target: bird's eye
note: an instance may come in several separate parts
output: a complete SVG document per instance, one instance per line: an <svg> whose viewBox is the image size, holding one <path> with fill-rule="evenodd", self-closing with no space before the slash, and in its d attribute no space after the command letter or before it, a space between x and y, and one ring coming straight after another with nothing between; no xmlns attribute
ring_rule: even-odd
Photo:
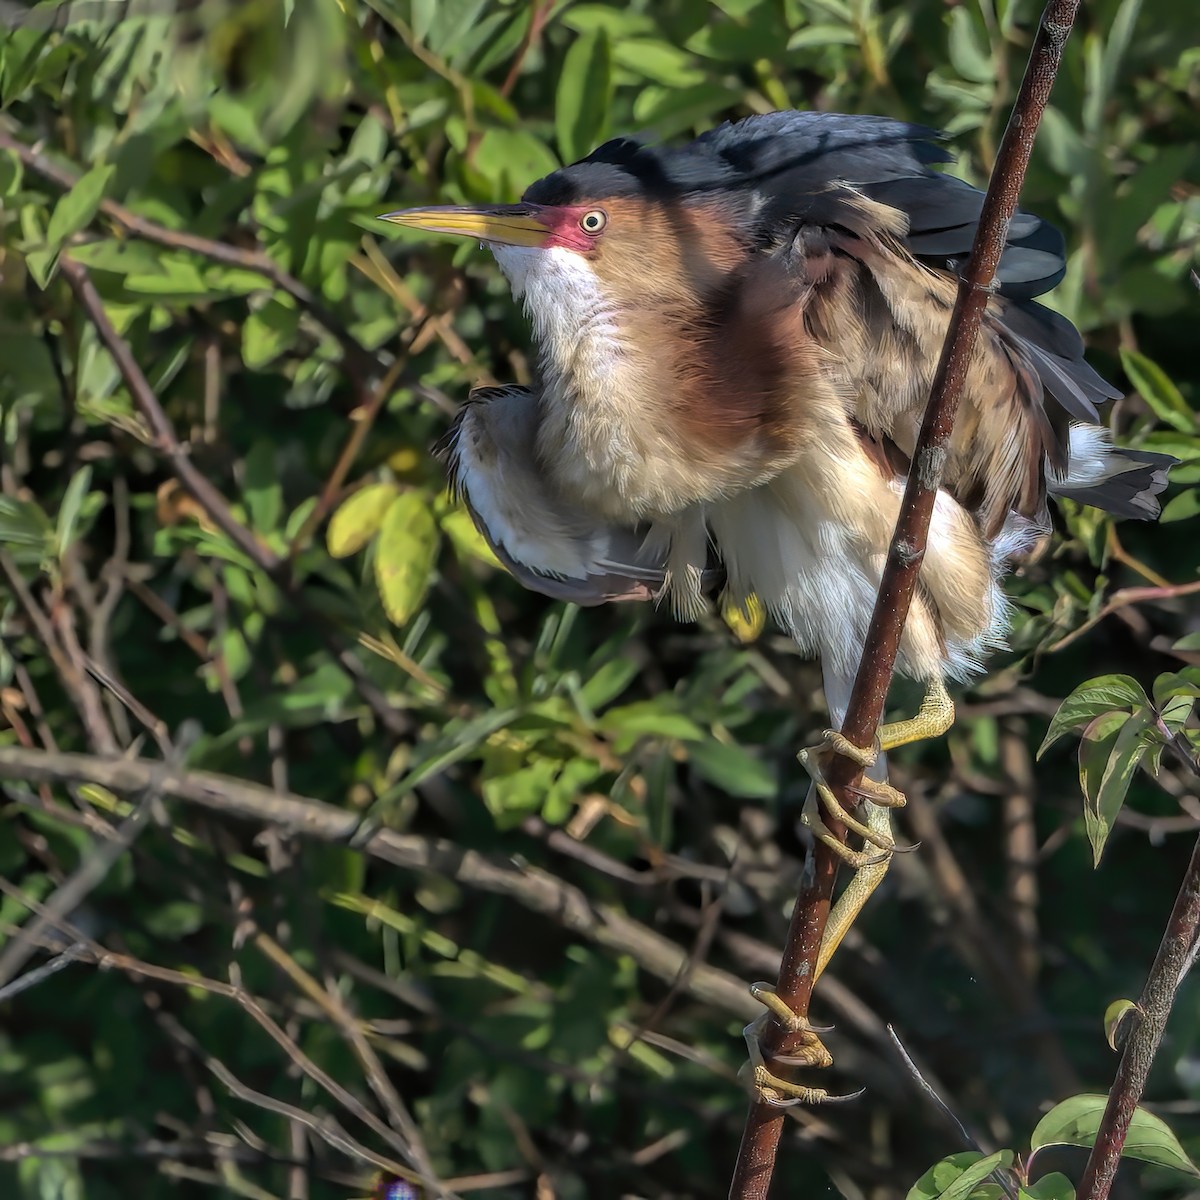
<svg viewBox="0 0 1200 1200"><path fill-rule="evenodd" d="M584 232L590 235L598 234L607 224L607 214L602 210L591 210L580 217L579 226Z"/></svg>

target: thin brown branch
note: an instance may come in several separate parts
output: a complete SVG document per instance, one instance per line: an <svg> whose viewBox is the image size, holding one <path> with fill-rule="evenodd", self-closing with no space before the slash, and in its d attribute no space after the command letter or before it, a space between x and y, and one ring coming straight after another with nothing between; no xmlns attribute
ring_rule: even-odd
<svg viewBox="0 0 1200 1200"><path fill-rule="evenodd" d="M1033 986L1040 969L1037 858L1038 851L1035 818L1035 800L1036 788L1031 755L1024 722L1008 722L1002 727L1000 743L1001 762L1009 784L1003 802L1006 851L1005 857L1006 873L1007 910L1013 934L1013 958L1026 985Z"/></svg>
<svg viewBox="0 0 1200 1200"><path fill-rule="evenodd" d="M365 393L366 381L381 368L377 358L363 347L337 318L311 290L284 270L261 249L247 250L181 230L174 230L143 217L122 205L107 199L100 203L100 212L126 231L142 239L168 248L192 252L217 263L251 271L291 297L337 340L342 349L348 373L360 393ZM14 153L27 169L64 190L69 190L77 183L80 176L13 136L7 129L0 127L0 149Z"/></svg>
<svg viewBox="0 0 1200 1200"><path fill-rule="evenodd" d="M946 451L968 365L1031 154L1033 140L1048 100L1080 0L1050 0L1044 11L1018 95L996 159L969 260L959 283L958 294L912 461L913 465L876 601L843 730L853 744L870 746L881 718L904 627L926 545L929 525L946 457ZM777 986L778 995L795 1013L806 1017L813 988L815 965L828 916L838 861L825 846L818 844L795 906ZM736 1200L764 1200L768 1193L783 1125L783 1113L760 1102L751 1104L729 1195ZM856 798L846 789L857 780L861 769L845 756L834 756L826 774L841 802L852 807ZM803 1035L789 1033L778 1021L770 1021L761 1042L766 1058L797 1053Z"/></svg>
<svg viewBox="0 0 1200 1200"><path fill-rule="evenodd" d="M377 416L388 399L402 370L403 359L398 359L372 391L370 398L350 415L351 430L331 474L323 486L317 503L291 542L288 553L288 560L293 563L296 557L308 544L313 532L327 516L341 493L347 475L373 426ZM417 325L410 331L409 346L413 342L423 325Z"/></svg>
<svg viewBox="0 0 1200 1200"><path fill-rule="evenodd" d="M117 366L139 412L154 436L156 448L167 458L177 478L201 506L209 519L260 569L286 586L286 581L279 579L284 561L236 519L226 499L195 466L185 445L180 441L159 400L125 340L115 330L104 309L102 301L84 267L63 254L59 267ZM336 636L325 628L326 621L318 619L324 641L382 727L398 737L409 732L409 719L390 704L349 649L340 645ZM314 615L302 597L293 588L288 595L305 615Z"/></svg>
<svg viewBox="0 0 1200 1200"><path fill-rule="evenodd" d="M1099 612L1059 640L1048 647L1048 652L1053 653L1062 650L1109 616L1133 605L1178 598L1200 593L1200 580L1183 584L1149 587L1126 588L1115 593Z"/></svg>
<svg viewBox="0 0 1200 1200"><path fill-rule="evenodd" d="M507 860L494 860L444 839L405 835L379 828L360 846L364 853L409 871L428 872L455 880L462 886L506 897L606 949L627 955L652 976L671 984L686 969L686 987L690 996L747 1020L759 1011L741 981L729 973L699 962L688 968L688 950L611 906L591 902L582 891L544 870ZM348 844L362 824L360 815L315 799L280 794L259 785L213 773L165 770L162 764L136 759L109 759L8 746L0 748L0 779L66 785L93 782L119 795L136 794L153 781L162 796L192 804L223 815L279 827L293 834L328 843Z"/></svg>
<svg viewBox="0 0 1200 1200"><path fill-rule="evenodd" d="M195 988L236 1002L303 1073L396 1152L409 1158L410 1148L400 1136L306 1054L239 982L229 983L157 965L111 949L87 937L62 915L57 915L0 876L0 892L35 912L37 921L55 927L76 941L72 947L77 957L104 970L117 969L138 981L152 980L185 989ZM333 1145L386 1170L434 1188L438 1196L448 1195L435 1180L423 1179L399 1163L383 1158L351 1139L332 1118L313 1116L275 1099L247 1088L218 1060L211 1055L169 1014L162 1014L163 1019L172 1022L175 1036L235 1095L265 1109L290 1117L313 1129Z"/></svg>
<svg viewBox="0 0 1200 1200"><path fill-rule="evenodd" d="M530 23L512 61L508 72L499 90L501 95L507 97L511 94L529 52L539 39L543 28L552 6L551 0L530 0Z"/></svg>
<svg viewBox="0 0 1200 1200"><path fill-rule="evenodd" d="M58 924L60 919L77 910L84 901L104 880L115 863L133 844L150 820L160 797L156 773L166 770L165 765L147 763L146 782L140 801L108 838L100 841L85 855L77 868L39 908L39 913L0 950L0 986L13 979L39 946L44 935Z"/></svg>
<svg viewBox="0 0 1200 1200"><path fill-rule="evenodd" d="M280 565L279 557L259 540L234 516L228 503L192 461L189 452L180 440L126 341L118 334L108 317L101 298L84 267L65 254L60 257L60 270L112 358L131 394L135 406L155 438L155 448L169 460L176 475L222 532L263 571L273 575Z"/></svg>
<svg viewBox="0 0 1200 1200"><path fill-rule="evenodd" d="M73 659L61 642L58 629L30 589L12 556L0 547L0 571L6 579L13 595L39 638L59 677L66 695L78 713L92 748L101 753L116 754L119 748L97 688L79 662Z"/></svg>
<svg viewBox="0 0 1200 1200"><path fill-rule="evenodd" d="M1141 1097L1179 985L1187 971L1189 955L1200 928L1200 843L1198 839L1153 965L1139 1001L1139 1011L1125 1045L1098 1134L1078 1190L1078 1200L1108 1200L1132 1117Z"/></svg>
<svg viewBox="0 0 1200 1200"><path fill-rule="evenodd" d="M338 1027L351 1046L381 1107L388 1116L390 1123L403 1140L414 1164L426 1179L436 1179L436 1174L419 1129L404 1102L394 1088L373 1048L369 1044L363 1024L350 1013L334 986L322 987L279 943L260 928L255 927L251 938L259 951L290 978L297 988L312 1000L332 1023Z"/></svg>
<svg viewBox="0 0 1200 1200"><path fill-rule="evenodd" d="M1132 1118L1142 1095L1181 982L1193 964L1200 930L1200 842L1198 838L1155 958L1134 1015L1102 1119L1077 1194L1078 1200L1108 1200ZM1194 780L1200 783L1200 766L1187 743L1174 740L1170 744Z"/></svg>

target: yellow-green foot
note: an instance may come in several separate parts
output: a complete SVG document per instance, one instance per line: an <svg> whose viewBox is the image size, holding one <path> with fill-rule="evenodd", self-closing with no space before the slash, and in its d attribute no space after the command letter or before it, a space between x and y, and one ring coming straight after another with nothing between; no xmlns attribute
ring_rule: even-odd
<svg viewBox="0 0 1200 1200"><path fill-rule="evenodd" d="M762 1051L760 1039L767 1022L774 1016L790 1033L804 1035L798 1054L772 1056L773 1065L804 1068L826 1068L832 1065L834 1059L817 1035L821 1032L828 1032L828 1027L815 1026L789 1008L768 983L753 983L749 991L768 1010L744 1028L744 1033L750 1060L742 1074L756 1099L761 1103L774 1107L789 1107L799 1104L814 1105L843 1102L857 1098L862 1092L841 1096L830 1095L826 1089L810 1087L779 1076L767 1067Z"/></svg>

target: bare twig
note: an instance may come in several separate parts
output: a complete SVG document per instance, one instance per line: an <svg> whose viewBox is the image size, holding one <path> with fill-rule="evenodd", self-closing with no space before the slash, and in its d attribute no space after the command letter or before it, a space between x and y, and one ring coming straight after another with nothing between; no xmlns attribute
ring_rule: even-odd
<svg viewBox="0 0 1200 1200"><path fill-rule="evenodd" d="M592 903L582 891L546 871L531 866L489 858L447 840L409 835L379 828L361 847L364 853L407 870L433 873L459 882L462 886L507 897L595 944L629 956L651 975L670 984L685 971L688 994L746 1020L759 1011L739 978L703 963L689 964L688 950L610 905ZM117 760L8 746L0 748L0 779L59 784L96 783L119 795L137 794L154 780L164 798L180 800L226 816L261 822L316 841L346 844L362 823L358 814L318 800L282 794L249 782L207 772L165 771L161 764L126 758Z"/></svg>
<svg viewBox="0 0 1200 1200"><path fill-rule="evenodd" d="M138 409L155 439L156 448L167 458L177 478L199 503L207 516L260 569L285 587L287 581L281 579L283 560L235 517L228 502L193 463L187 447L180 441L159 400L128 346L109 320L100 297L85 268L63 254L59 267L113 359ZM318 617L318 627L331 654L354 683L358 693L382 727L398 737L409 731L408 717L390 704L349 649L339 644L337 637L327 629L325 620ZM312 610L294 588L288 594L301 611L312 616Z"/></svg>
<svg viewBox="0 0 1200 1200"><path fill-rule="evenodd" d="M891 1042L919 1091L932 1107L968 1149L981 1150L979 1142L933 1086L929 1083L908 1051L892 1025L888 1024L886 1028Z"/></svg>
<svg viewBox="0 0 1200 1200"><path fill-rule="evenodd" d="M322 987L275 939L256 927L252 935L254 944L264 956L282 970L302 992L310 998L341 1031L350 1044L382 1109L387 1113L392 1126L404 1140L413 1163L425 1178L436 1182L436 1174L419 1129L403 1100L393 1086L364 1032L363 1024L352 1015L334 986Z"/></svg>
<svg viewBox="0 0 1200 1200"><path fill-rule="evenodd" d="M402 371L403 359L398 359L388 370L373 390L369 400L351 415L352 428L332 472L323 487L316 505L293 539L289 548L288 559L293 562L299 552L307 546L313 532L328 515L341 492L346 477ZM406 343L410 347L423 327L423 323L412 327Z"/></svg>
<svg viewBox="0 0 1200 1200"><path fill-rule="evenodd" d="M8 1002L17 995L39 984L44 980L80 960L83 947L81 943L75 943L43 965L20 976L0 988L0 1002Z"/></svg>
<svg viewBox="0 0 1200 1200"><path fill-rule="evenodd" d="M60 679L66 695L77 711L92 747L100 753L115 754L119 748L97 688L79 662L72 657L62 643L59 631L31 591L12 556L0 547L0 573L6 578L12 593L36 632Z"/></svg>
<svg viewBox="0 0 1200 1200"><path fill-rule="evenodd" d="M1193 964L1200 927L1200 837L1198 839L1135 1013L1094 1144L1077 1192L1078 1200L1108 1200L1132 1118L1143 1092L1179 986ZM1200 768L1189 746L1170 743L1193 778L1200 782Z"/></svg>
<svg viewBox="0 0 1200 1200"><path fill-rule="evenodd" d="M269 574L273 574L280 565L280 558L235 518L227 501L194 464L186 447L180 442L170 421L136 361L127 342L118 334L108 317L100 297L86 270L67 255L61 255L59 264L61 272L118 368L138 411L147 424L155 440L155 448L169 460L176 475L213 521L256 565Z"/></svg>
<svg viewBox="0 0 1200 1200"><path fill-rule="evenodd" d="M142 798L131 814L125 818L110 839L100 842L88 852L72 875L57 889L30 923L0 951L0 985L8 983L36 950L43 935L80 906L88 895L102 882L121 855L132 845L147 823L161 794L157 787L157 773L167 769L164 765L148 763Z"/></svg>
<svg viewBox="0 0 1200 1200"><path fill-rule="evenodd" d="M347 371L360 394L365 395L366 381L381 368L377 358L362 346L331 311L303 284L281 268L262 249L247 250L184 231L171 229L150 220L111 200L102 200L99 211L128 232L147 241L174 249L188 251L222 264L252 271L291 297L336 339L341 346ZM78 182L79 176L13 136L6 128L0 126L0 148L16 155L27 169L66 191Z"/></svg>
<svg viewBox="0 0 1200 1200"><path fill-rule="evenodd" d="M530 0L530 22L499 91L505 97L510 95L518 79L528 53L539 39L552 5L546 0Z"/></svg>
<svg viewBox="0 0 1200 1200"><path fill-rule="evenodd" d="M1195 594L1200 591L1200 580L1189 583L1163 586L1126 588L1116 592L1098 613L1048 647L1048 653L1055 653L1063 649L1082 636L1107 617L1132 605L1178 598Z"/></svg>
<svg viewBox="0 0 1200 1200"><path fill-rule="evenodd" d="M959 283L958 294L915 451L902 505L874 609L843 730L851 743L870 746L881 718L901 638L926 545L929 524L965 375L1030 157L1033 143L1080 0L1051 0L1044 11L1022 83L996 159L969 260ZM797 1015L806 1016L814 982L814 969L829 911L837 868L836 856L818 843L794 910L777 986L779 996ZM751 1104L729 1195L737 1200L763 1200L768 1194L783 1123L783 1113L762 1103ZM852 807L856 798L846 790L860 776L860 768L845 756L834 756L826 775L842 803ZM777 1020L770 1020L761 1042L766 1058L797 1053L804 1035L789 1033Z"/></svg>
<svg viewBox="0 0 1200 1200"><path fill-rule="evenodd" d="M152 980L182 988L195 988L236 1002L304 1074L397 1153L409 1158L410 1149L403 1137L385 1123L305 1053L297 1043L266 1012L256 999L237 983L227 983L155 964L112 950L83 935L81 931L0 877L0 892L36 912L38 921L50 924L77 941L72 948L77 957L104 969L117 969L139 981ZM211 1055L170 1014L162 1014L164 1020L172 1023L174 1036L238 1097L300 1122L346 1152L403 1177L417 1180L435 1189L437 1194L455 1200L433 1180L424 1179L398 1163L382 1157L351 1139L332 1118L313 1116L282 1102L247 1088L218 1060Z"/></svg>

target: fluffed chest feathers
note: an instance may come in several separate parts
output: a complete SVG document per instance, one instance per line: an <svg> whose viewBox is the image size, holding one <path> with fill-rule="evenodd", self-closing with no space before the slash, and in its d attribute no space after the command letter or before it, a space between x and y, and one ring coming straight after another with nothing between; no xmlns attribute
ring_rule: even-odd
<svg viewBox="0 0 1200 1200"><path fill-rule="evenodd" d="M799 419L792 348L781 350L779 335L768 331L746 340L706 310L687 310L648 298L632 304L603 288L585 260L567 251L528 253L498 246L496 256L531 318L540 354L542 414L536 450L543 469L566 495L611 519L627 521L675 515L694 505L717 501L763 483L795 460L806 422Z"/></svg>

